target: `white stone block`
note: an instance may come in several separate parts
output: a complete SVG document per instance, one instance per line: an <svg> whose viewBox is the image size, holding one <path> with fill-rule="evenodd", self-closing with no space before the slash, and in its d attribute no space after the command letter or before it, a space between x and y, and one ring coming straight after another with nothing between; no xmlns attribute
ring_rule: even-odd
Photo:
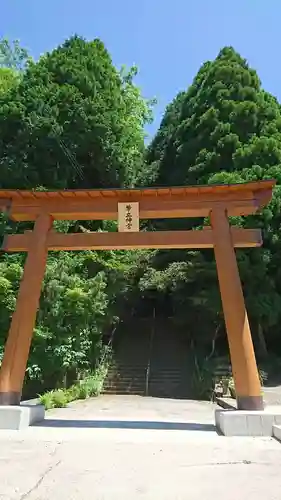
<svg viewBox="0 0 281 500"><path fill-rule="evenodd" d="M262 418L260 414L256 415L252 415L248 416L246 414L246 428L244 436L245 435L257 436L261 436L263 435L263 431ZM271 422L271 426L272 428L272 424Z"/></svg>
<svg viewBox="0 0 281 500"><path fill-rule="evenodd" d="M281 426L281 414L276 414L274 417L274 422L277 426Z"/></svg>
<svg viewBox="0 0 281 500"><path fill-rule="evenodd" d="M246 415L239 415L237 411L230 410L229 412L225 413L221 416L223 423L223 431L224 435L229 436L235 436L239 435L242 436L246 436L247 434L247 422Z"/></svg>
<svg viewBox="0 0 281 500"><path fill-rule="evenodd" d="M281 426L279 425L273 425L273 435L277 440L281 441Z"/></svg>
<svg viewBox="0 0 281 500"><path fill-rule="evenodd" d="M264 411L261 417L262 435L265 436L272 436L272 430L274 422L274 414Z"/></svg>
<svg viewBox="0 0 281 500"><path fill-rule="evenodd" d="M223 410L220 408L216 409L215 410L215 424L217 428L219 427L220 423L220 414Z"/></svg>
<svg viewBox="0 0 281 500"><path fill-rule="evenodd" d="M215 415L216 428L225 436L273 436L273 425L279 423L281 420L281 416L280 409L271 407L266 409L263 411L229 410L216 410Z"/></svg>
<svg viewBox="0 0 281 500"><path fill-rule="evenodd" d="M44 406L36 403L23 402L18 406L0 406L0 429L20 430L43 420L45 416L45 410Z"/></svg>

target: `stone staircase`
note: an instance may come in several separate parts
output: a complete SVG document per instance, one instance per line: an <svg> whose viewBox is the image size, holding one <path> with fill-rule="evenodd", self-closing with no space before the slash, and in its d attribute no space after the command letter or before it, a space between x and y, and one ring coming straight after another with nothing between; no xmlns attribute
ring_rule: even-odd
<svg viewBox="0 0 281 500"><path fill-rule="evenodd" d="M146 385L146 367L143 365L135 366L137 365L122 364L118 364L118 366L112 365L109 369L105 383L103 392L107 394L126 394L145 395L146 391L145 389Z"/></svg>
<svg viewBox="0 0 281 500"><path fill-rule="evenodd" d="M172 398L183 398L188 395L185 394L184 379L184 374L180 367L171 366L171 367L157 366L159 367L153 367L149 378L148 389L149 396L155 397Z"/></svg>
<svg viewBox="0 0 281 500"><path fill-rule="evenodd" d="M178 398L183 399L188 397L190 376L188 365L187 349L185 337L175 332L171 325L157 323L154 329L147 321L140 321L132 326L126 331L118 332L113 345L114 353L114 359L112 365L109 369L103 392L107 394L133 394L167 398Z"/></svg>

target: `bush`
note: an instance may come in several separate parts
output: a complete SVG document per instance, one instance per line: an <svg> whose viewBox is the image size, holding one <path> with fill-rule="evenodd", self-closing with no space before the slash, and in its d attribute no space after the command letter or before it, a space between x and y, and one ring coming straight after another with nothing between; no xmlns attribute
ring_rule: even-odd
<svg viewBox="0 0 281 500"><path fill-rule="evenodd" d="M97 375L95 376L90 377L85 381L85 385L89 394L89 396L97 396L101 393L103 385L103 380L101 380Z"/></svg>
<svg viewBox="0 0 281 500"><path fill-rule="evenodd" d="M68 403L76 400L83 399L100 395L107 372L107 367L108 363L104 363L99 365L94 374L87 377L73 385L68 389L60 389L49 391L44 394L40 396L40 402L44 405L46 410L57 408L61 408L66 407Z"/></svg>
<svg viewBox="0 0 281 500"><path fill-rule="evenodd" d="M90 396L88 388L86 384L87 383L80 383L80 385L78 387L77 395L78 395L77 399L85 399L89 397Z"/></svg>
<svg viewBox="0 0 281 500"><path fill-rule="evenodd" d="M63 408L67 406L68 402L67 391L63 390L64 389L61 389L53 391L53 397L52 397L54 408Z"/></svg>
<svg viewBox="0 0 281 500"><path fill-rule="evenodd" d="M40 395L39 399L41 404L44 405L45 409L48 410L54 408L53 395L53 391L48 391L50 392L47 392L42 395Z"/></svg>
<svg viewBox="0 0 281 500"><path fill-rule="evenodd" d="M52 409L55 408L61 408L66 407L68 402L68 398L67 391L66 391L62 389L58 389L58 390L49 391L44 394L40 396L40 403L44 405L46 410Z"/></svg>
<svg viewBox="0 0 281 500"><path fill-rule="evenodd" d="M79 394L79 386L78 384L74 384L66 391L67 395L68 403L69 403L78 399L80 399Z"/></svg>

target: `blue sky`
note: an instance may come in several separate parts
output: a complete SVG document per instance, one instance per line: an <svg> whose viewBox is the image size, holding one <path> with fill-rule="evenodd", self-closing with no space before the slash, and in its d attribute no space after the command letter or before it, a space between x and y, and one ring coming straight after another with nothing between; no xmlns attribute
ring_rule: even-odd
<svg viewBox="0 0 281 500"><path fill-rule="evenodd" d="M156 130L165 107L179 91L187 87L203 62L216 56L221 47L231 44L257 70L264 87L281 100L280 40L281 0L142 0L137 1L131 0L2 0L0 16L0 35L13 39L18 38L30 51L35 59L44 52L52 49L74 33L80 34L88 39L101 38L112 55L113 61L117 66L137 64L140 70L138 81L146 97L157 97L158 103L155 112L155 122L149 130L151 134Z"/></svg>

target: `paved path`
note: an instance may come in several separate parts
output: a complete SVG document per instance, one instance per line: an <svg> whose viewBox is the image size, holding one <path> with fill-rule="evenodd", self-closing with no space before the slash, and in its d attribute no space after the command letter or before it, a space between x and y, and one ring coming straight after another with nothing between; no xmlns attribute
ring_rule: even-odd
<svg viewBox="0 0 281 500"><path fill-rule="evenodd" d="M7 500L182 500L251 500L280 500L281 482L281 444L270 438L226 438L217 435L213 426L213 405L209 403L134 397L104 396L97 399L73 404L69 408L48 412L48 417L44 424L18 432L0 431L0 500Z"/></svg>
<svg viewBox="0 0 281 500"><path fill-rule="evenodd" d="M278 386L273 386L263 387L264 399L266 405L281 405L281 387L280 385Z"/></svg>

